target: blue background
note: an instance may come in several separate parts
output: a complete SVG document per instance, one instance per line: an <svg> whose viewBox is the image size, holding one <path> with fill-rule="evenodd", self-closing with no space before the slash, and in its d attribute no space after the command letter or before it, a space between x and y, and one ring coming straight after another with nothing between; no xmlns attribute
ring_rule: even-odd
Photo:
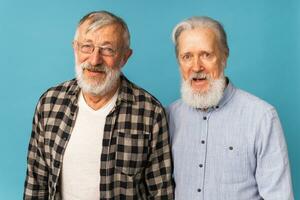
<svg viewBox="0 0 300 200"><path fill-rule="evenodd" d="M1 65L0 92L1 97L0 110L0 199L21 199L25 174L27 148L31 130L31 123L35 106L40 95L49 87L74 77L74 60L71 44L78 20L88 12L95 10L108 10L124 18L131 30L133 55L124 69L125 74L133 81L152 93L166 105L179 98L179 89L180 81L178 68L170 35L173 27L180 21L193 15L208 15L222 22L228 35L230 55L226 73L231 79L235 85L264 99L276 107L280 116L287 140L294 186L295 198L300 199L300 160L299 152L300 138L299 134L300 126L299 114L300 110L300 81L299 77L300 53L300 1L294 0L253 0L249 1L231 0L198 0L166 1L118 0L62 1L54 0L50 1L34 0L23 1L11 0L0 0L0 58Z"/></svg>

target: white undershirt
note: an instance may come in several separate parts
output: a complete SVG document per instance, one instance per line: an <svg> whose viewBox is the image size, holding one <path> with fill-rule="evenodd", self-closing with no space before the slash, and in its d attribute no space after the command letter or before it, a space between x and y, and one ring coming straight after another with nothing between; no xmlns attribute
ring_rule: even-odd
<svg viewBox="0 0 300 200"><path fill-rule="evenodd" d="M74 128L64 154L62 169L61 183L62 199L65 200L99 200L100 198L99 186L100 182L100 161L101 157L103 133L106 117L115 105L117 98L117 91L109 102L103 107L95 111L87 105L81 92L79 96L78 103L79 108Z"/></svg>

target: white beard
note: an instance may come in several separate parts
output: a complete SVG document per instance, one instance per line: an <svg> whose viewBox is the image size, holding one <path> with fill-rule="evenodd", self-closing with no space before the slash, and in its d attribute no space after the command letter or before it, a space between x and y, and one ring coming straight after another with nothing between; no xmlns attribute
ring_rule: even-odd
<svg viewBox="0 0 300 200"><path fill-rule="evenodd" d="M90 63L84 62L86 63L81 63L80 65L76 65L75 70L76 68L76 78L79 86L82 90L84 92L102 96L106 94L114 88L118 83L118 81L120 77L121 72L118 68L118 70L111 69L104 65L99 66L95 67L98 68L100 72L101 71L106 73L105 79L103 80L97 80L93 79L87 80L87 79L83 74L83 70L86 68L92 68L90 67L96 68L89 64Z"/></svg>
<svg viewBox="0 0 300 200"><path fill-rule="evenodd" d="M212 107L217 105L223 96L224 91L226 84L226 79L223 74L217 79L214 80L209 77L206 74L206 76L209 81L209 86L208 90L204 92L198 91L194 91L191 85L191 81L192 79L191 77L186 80L185 81L182 77L181 92L182 100L188 105L194 108L205 109Z"/></svg>

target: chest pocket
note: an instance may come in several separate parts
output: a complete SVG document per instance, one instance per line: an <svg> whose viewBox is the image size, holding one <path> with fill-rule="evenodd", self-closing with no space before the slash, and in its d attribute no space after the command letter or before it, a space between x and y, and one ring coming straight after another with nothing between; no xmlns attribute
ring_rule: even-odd
<svg viewBox="0 0 300 200"><path fill-rule="evenodd" d="M220 177L222 183L231 183L229 184L242 182L246 180L249 172L248 171L247 149L246 146L236 145L224 145L220 150L221 159L220 160L220 165L223 168L222 173Z"/></svg>
<svg viewBox="0 0 300 200"><path fill-rule="evenodd" d="M116 169L127 175L132 176L142 171L142 170L147 164L149 148L150 133L145 132L141 132L133 134L130 133L118 132L117 138L116 155L116 164L115 162Z"/></svg>

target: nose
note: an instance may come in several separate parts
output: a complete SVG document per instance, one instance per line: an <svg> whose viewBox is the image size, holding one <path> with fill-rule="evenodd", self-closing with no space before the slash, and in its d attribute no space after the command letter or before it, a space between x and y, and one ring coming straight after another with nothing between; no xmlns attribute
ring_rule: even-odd
<svg viewBox="0 0 300 200"><path fill-rule="evenodd" d="M90 64L95 66L96 65L102 64L103 62L103 58L98 49L99 48L95 48L93 52L90 56L89 58Z"/></svg>
<svg viewBox="0 0 300 200"><path fill-rule="evenodd" d="M200 57L196 57L193 63L192 70L195 72L200 72L204 70L205 68L205 67Z"/></svg>

